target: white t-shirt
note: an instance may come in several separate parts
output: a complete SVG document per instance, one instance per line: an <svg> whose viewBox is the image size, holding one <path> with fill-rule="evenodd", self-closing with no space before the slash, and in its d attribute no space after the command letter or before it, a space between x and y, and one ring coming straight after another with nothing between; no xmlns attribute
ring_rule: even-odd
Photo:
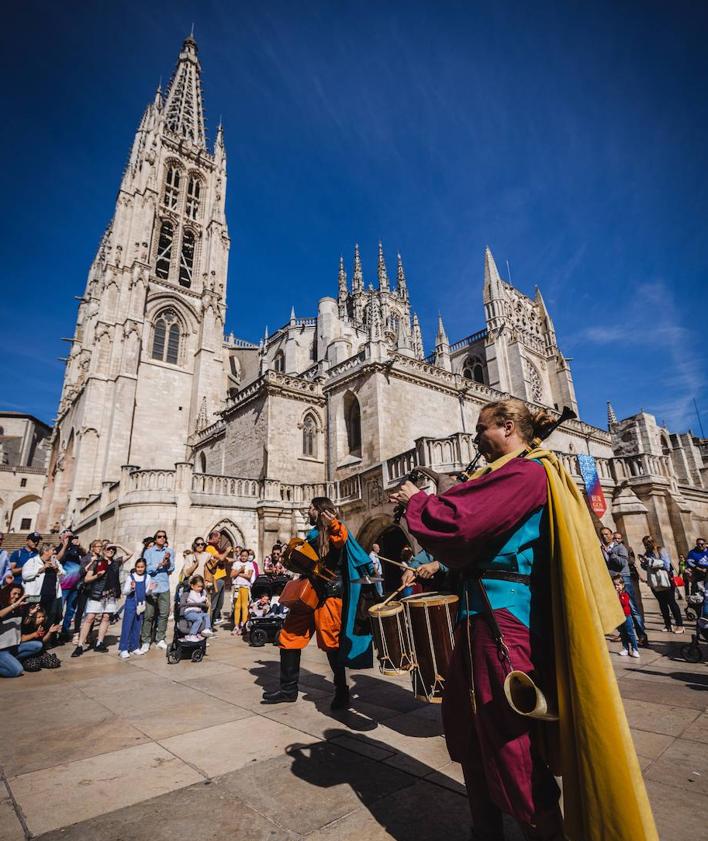
<svg viewBox="0 0 708 841"><path fill-rule="evenodd" d="M251 575L250 579L243 575L238 575L234 576L233 581L235 587L246 587L250 588L253 582L254 574L254 566L252 562L248 561L243 565L240 561L235 561L233 567L234 570L243 567L246 572L250 571Z"/></svg>

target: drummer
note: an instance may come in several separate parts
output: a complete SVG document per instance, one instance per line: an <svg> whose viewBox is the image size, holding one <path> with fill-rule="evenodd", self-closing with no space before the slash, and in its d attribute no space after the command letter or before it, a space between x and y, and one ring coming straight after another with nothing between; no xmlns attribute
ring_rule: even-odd
<svg viewBox="0 0 708 841"><path fill-rule="evenodd" d="M431 553L424 549L411 557L407 562L409 569L404 571L401 580L401 585L410 588L416 580L420 583L423 592L428 592L441 586L437 584L448 572L448 567L433 558ZM406 595L411 595L405 591Z"/></svg>
<svg viewBox="0 0 708 841"><path fill-rule="evenodd" d="M279 634L280 658L280 686L278 690L263 692L263 703L271 704L297 701L301 650L307 646L312 636L316 635L318 647L326 653L333 675L335 692L331 705L332 710L347 709L350 703L345 668L368 668L372 666L372 640L368 627L363 632L356 620L361 583L352 583L366 575L373 575L373 565L365 551L349 533L345 524L338 519L334 503L326 497L315 497L309 506L308 515L312 528L306 538L329 570L335 574L334 580L324 583L314 576L308 577L319 598L319 603L314 610L304 605L291 608Z"/></svg>
<svg viewBox="0 0 708 841"><path fill-rule="evenodd" d="M441 714L450 758L461 763L468 793L476 841L503 841L502 814L514 816L528 841L560 841L566 837L559 802L559 790L544 753L550 735L560 735L554 770L564 777L565 829L569 837L586 841L654 841L657 836L603 635L616 618L587 506L554 454L537 446L554 422L543 410L532 414L523 402L511 399L484 405L477 422L477 444L488 466L440 495L428 495L406 481L390 500L405 506L408 528L422 546L462 575L461 612L448 671ZM554 726L514 713L503 692L510 661L515 669L530 673L553 704L556 684L561 692L560 721ZM501 632L507 653L497 644ZM560 620L556 628L549 627L553 616ZM418 576L433 571L421 567ZM484 604L484 586L490 603Z"/></svg>

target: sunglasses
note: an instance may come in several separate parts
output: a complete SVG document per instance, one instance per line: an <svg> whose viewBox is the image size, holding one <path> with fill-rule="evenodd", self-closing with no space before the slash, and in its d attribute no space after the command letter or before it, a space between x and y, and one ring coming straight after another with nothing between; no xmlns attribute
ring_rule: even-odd
<svg viewBox="0 0 708 841"><path fill-rule="evenodd" d="M194 546L200 547L198 546L204 547L206 544L203 542L199 542L194 544L196 545Z"/></svg>
<svg viewBox="0 0 708 841"><path fill-rule="evenodd" d="M161 538L166 539L168 535L164 534L157 534L155 538L155 539L159 539Z"/></svg>

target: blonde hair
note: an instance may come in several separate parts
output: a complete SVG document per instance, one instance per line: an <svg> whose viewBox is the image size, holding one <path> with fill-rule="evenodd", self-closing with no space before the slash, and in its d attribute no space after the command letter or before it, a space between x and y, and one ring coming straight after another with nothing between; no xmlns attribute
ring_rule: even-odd
<svg viewBox="0 0 708 841"><path fill-rule="evenodd" d="M549 428L555 423L555 419L544 409L537 410L532 412L522 401L514 398L510 398L505 400L495 401L484 405L480 411L480 415L484 412L488 413L496 425L500 426L509 421L514 422L518 434L526 443L531 444L536 439L542 440Z"/></svg>

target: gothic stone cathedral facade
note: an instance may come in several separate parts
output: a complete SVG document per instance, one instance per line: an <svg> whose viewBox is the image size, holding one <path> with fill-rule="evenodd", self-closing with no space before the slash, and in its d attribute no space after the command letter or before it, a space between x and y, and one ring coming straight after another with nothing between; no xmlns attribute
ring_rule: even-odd
<svg viewBox="0 0 708 841"><path fill-rule="evenodd" d="M162 526L178 549L217 526L235 542L253 546L261 557L277 538L285 539L305 529L304 509L313 494L333 497L366 547L376 538L392 551L404 537L392 521L386 493L416 463L447 471L460 469L473 457L473 432L481 405L507 395L556 409L577 406L569 363L558 347L553 323L539 290L531 300L501 278L489 248L481 262L485 327L451 344L440 318L433 352L426 355L400 254L390 272L380 243L375 283L368 285L357 245L350 279L340 259L336 297L320 298L314 318L295 317L257 345L224 334L229 237L225 215L226 165L223 130L219 126L212 151L207 147L196 42L186 38L167 92L158 91L141 119L119 190L114 215L91 266L68 358L38 527L70 522L84 538L109 535L127 545ZM610 410L608 431L573 420L549 440L580 483L576 453L594 454L609 507L604 520L623 529L633 545L650 529L673 552L684 551L708 519L706 444L689 434L672 434L644 412L619 423Z"/></svg>

